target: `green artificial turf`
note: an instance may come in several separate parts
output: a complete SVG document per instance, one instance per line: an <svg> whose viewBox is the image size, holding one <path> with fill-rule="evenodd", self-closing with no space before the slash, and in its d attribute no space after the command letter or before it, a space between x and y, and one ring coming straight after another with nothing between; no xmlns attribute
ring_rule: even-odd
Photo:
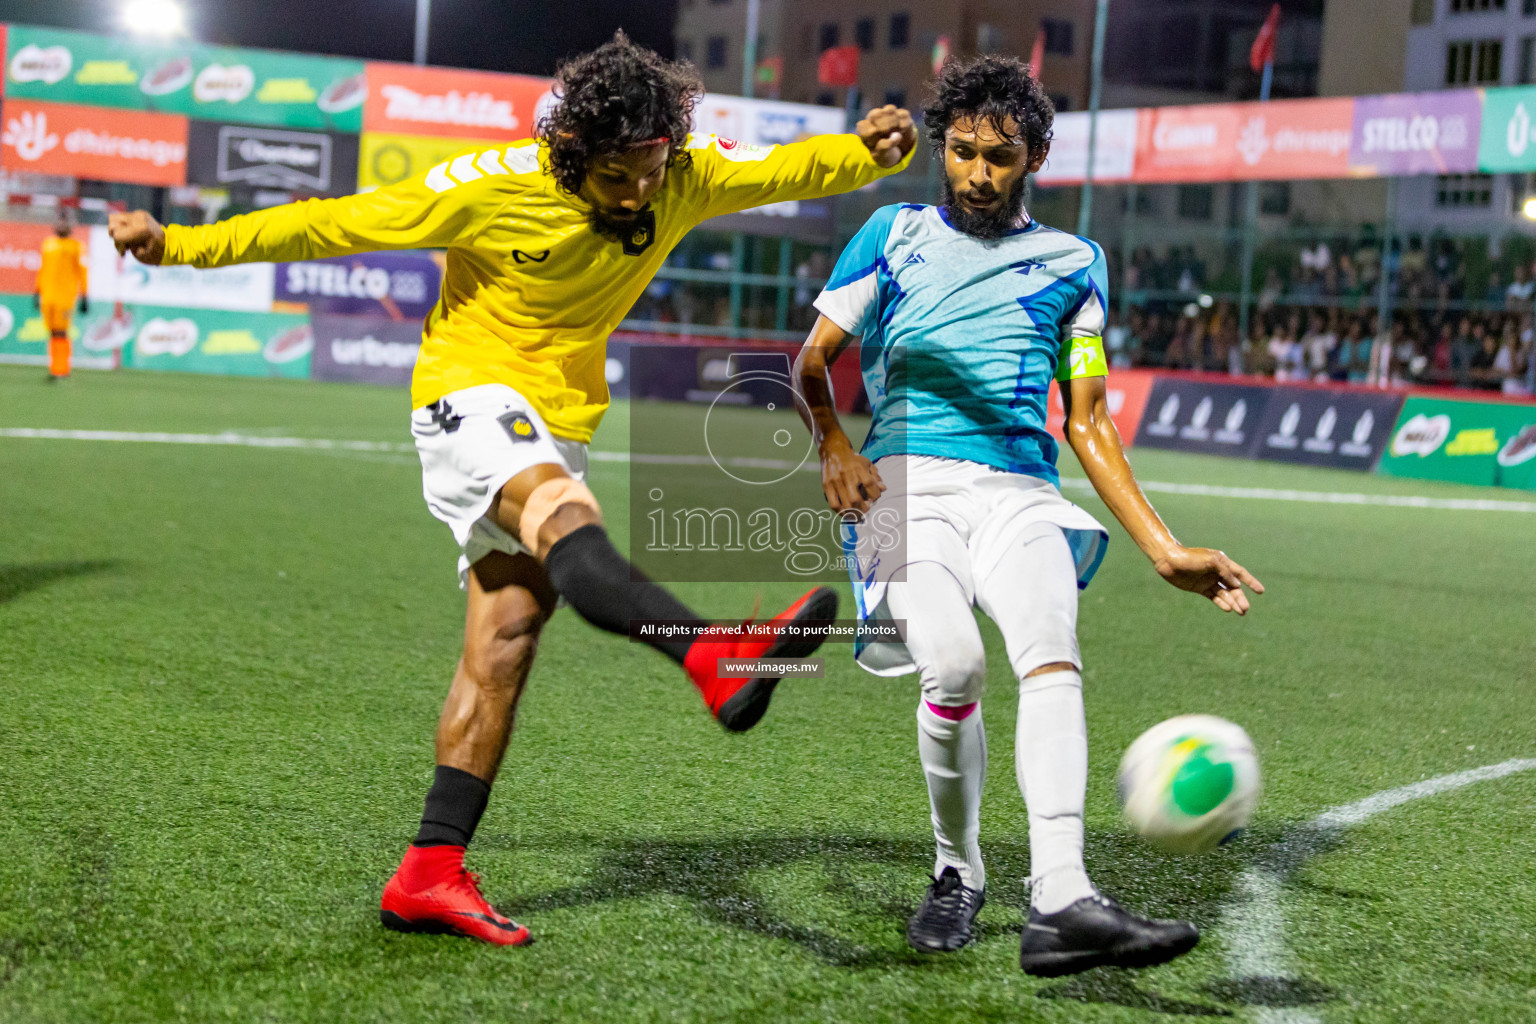
<svg viewBox="0 0 1536 1024"><path fill-rule="evenodd" d="M864 675L841 648L828 648L827 678L786 682L761 726L743 737L723 734L671 664L562 612L548 626L506 763L470 857L490 899L539 935L527 950L387 932L377 924L377 895L413 832L432 765L432 732L462 634L452 538L424 509L418 463L410 450L351 452L0 438L0 1021L1154 1021L1187 1014L1259 1021L1536 1021L1536 771L1403 805L1333 838L1288 874L1279 902L1294 976L1277 984L1231 976L1221 912L1244 868L1264 863L1318 811L1412 781L1536 753L1531 727L1536 515L1153 495L1181 539L1223 547L1270 587L1243 621L1161 583L1119 530L1080 613L1091 757L1087 820L1089 869L1100 886L1139 911L1195 919L1206 931L1198 950L1165 968L1039 982L1018 972L1017 947L1028 864L1025 811L1012 776L1014 688L988 625L991 776L981 833L991 878L979 944L950 958L909 953L903 927L932 867L928 811L915 749L915 681ZM255 434L408 443L405 393L364 387L146 374L89 374L46 388L37 369L0 368L0 427ZM1121 751L1145 727L1184 712L1210 712L1242 723L1259 747L1267 788L1252 830L1235 844L1200 859L1167 859L1131 838L1118 820L1113 777ZM1526 495L1149 451L1132 453L1143 478L1171 482L1518 500ZM800 591L793 583L683 583L676 590L699 609L723 616L779 607ZM627 465L595 461L590 479L622 544L627 543ZM617 406L593 447L624 450L627 410ZM1087 490L1066 494L1111 523Z"/></svg>

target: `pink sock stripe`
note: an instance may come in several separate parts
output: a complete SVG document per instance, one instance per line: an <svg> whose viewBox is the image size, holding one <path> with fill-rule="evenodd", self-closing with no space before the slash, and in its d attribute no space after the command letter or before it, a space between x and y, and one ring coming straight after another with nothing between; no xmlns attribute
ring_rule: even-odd
<svg viewBox="0 0 1536 1024"><path fill-rule="evenodd" d="M943 706L925 701L926 706L932 713L941 718L952 721L961 721L968 717L977 706L976 702L966 704L958 706Z"/></svg>

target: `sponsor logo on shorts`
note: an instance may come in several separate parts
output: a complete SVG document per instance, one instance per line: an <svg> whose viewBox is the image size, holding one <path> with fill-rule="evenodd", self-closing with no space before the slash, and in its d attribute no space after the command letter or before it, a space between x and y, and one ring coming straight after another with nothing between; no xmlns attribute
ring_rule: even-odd
<svg viewBox="0 0 1536 1024"><path fill-rule="evenodd" d="M508 435L515 442L527 442L536 441L539 436L537 430L530 417L525 412L513 410L503 414L497 420L502 424Z"/></svg>

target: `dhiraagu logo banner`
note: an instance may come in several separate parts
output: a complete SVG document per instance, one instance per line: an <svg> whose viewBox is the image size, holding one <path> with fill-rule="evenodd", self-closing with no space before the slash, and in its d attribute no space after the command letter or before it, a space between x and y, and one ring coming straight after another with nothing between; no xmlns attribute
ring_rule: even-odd
<svg viewBox="0 0 1536 1024"><path fill-rule="evenodd" d="M1536 404L1456 401L1410 397L1405 403L1377 469L1386 475L1536 489Z"/></svg>
<svg viewBox="0 0 1536 1024"><path fill-rule="evenodd" d="M1536 115L1536 86L1485 89L1478 157L1480 170L1491 172L1509 172L1536 169L1536 134L1532 131Z"/></svg>
<svg viewBox="0 0 1536 1024"><path fill-rule="evenodd" d="M210 120L359 133L367 91L363 62L286 52L213 47L191 42L167 42L13 25L8 31L5 76L5 96L49 101L169 113Z"/></svg>

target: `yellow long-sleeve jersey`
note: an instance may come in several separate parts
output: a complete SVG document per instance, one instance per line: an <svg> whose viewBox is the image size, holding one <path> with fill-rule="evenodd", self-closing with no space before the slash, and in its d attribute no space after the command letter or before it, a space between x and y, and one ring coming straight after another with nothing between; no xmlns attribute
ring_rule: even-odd
<svg viewBox="0 0 1536 1024"><path fill-rule="evenodd" d="M693 135L687 141L691 164L669 168L664 185L649 205L654 215L623 241L608 240L590 229L586 205L559 190L549 170L546 146L533 140L463 154L401 184L346 198L304 201L200 227L168 226L164 262L214 267L243 262L301 260L383 249L446 247L447 268L439 301L424 323L424 339L412 382L412 407L424 406L456 390L488 383L505 383L526 396L556 435L588 442L610 401L604 371L606 341L685 233L705 219L772 202L813 198L849 191L904 168L910 156L892 169L880 168L857 135L830 135L773 147L750 146L709 135Z"/></svg>

